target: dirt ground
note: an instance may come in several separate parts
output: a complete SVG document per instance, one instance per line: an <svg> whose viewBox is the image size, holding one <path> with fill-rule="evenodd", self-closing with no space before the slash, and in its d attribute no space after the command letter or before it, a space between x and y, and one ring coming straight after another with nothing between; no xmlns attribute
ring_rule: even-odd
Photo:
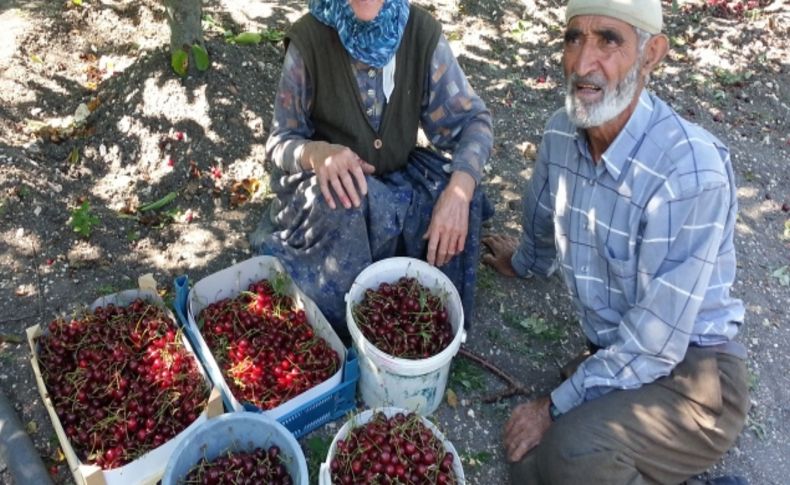
<svg viewBox="0 0 790 485"><path fill-rule="evenodd" d="M70 1L0 0L0 390L11 400L58 483L72 482L34 383L23 329L88 304L100 295L135 286L138 276L150 272L164 288L180 273L198 279L252 255L246 237L255 227L267 196L263 155L282 56L282 44L236 45L225 42L223 32L282 31L307 9L304 1L255 2L210 0L205 3L207 47L213 61L209 71L192 79L178 80L169 68L168 31L161 4L152 0L85 0L80 7ZM704 7L705 2L734 5L748 2L686 1L664 19L673 49L650 86L685 117L704 126L730 145L739 188L740 214L736 233L740 267L734 291L749 310L739 339L749 347L752 405L748 421L736 445L710 473L738 473L754 484L786 484L790 471L790 256L790 44L790 9L786 1L763 1L750 12ZM488 229L518 234L519 196L531 172L544 121L563 101L563 79L559 68L564 2L544 0L421 0L439 19L470 80L487 103L495 119L495 151L486 173L485 190L496 205L497 214ZM581 349L581 337L560 279L511 281L482 268L476 318L466 345L543 394L559 384L557 366ZM483 405L482 398L503 389L503 383L463 359L455 359L450 385L459 402L441 405L437 418L462 456L469 484L506 483L500 429L519 398ZM131 219L128 211L176 190L177 198L157 215ZM335 423L302 441L313 462L338 427ZM0 483L11 483L6 465L0 462ZM88 238L75 232L74 225L90 233ZM76 210L87 201L90 213ZM257 181L262 189L249 196Z"/></svg>

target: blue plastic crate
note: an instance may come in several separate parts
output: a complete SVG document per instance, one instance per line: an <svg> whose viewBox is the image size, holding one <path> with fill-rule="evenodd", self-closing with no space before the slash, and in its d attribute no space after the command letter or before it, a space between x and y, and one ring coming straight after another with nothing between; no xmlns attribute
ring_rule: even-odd
<svg viewBox="0 0 790 485"><path fill-rule="evenodd" d="M356 351L351 347L346 353L341 382L336 387L285 415L276 419L298 438L303 436L329 422L344 416L351 410L356 407L356 385L359 378L359 366ZM175 291L174 308L182 327L193 346L198 357L205 367L205 358L199 348L197 337L193 335L187 323L187 304L189 292L188 277L183 275L176 278L174 282ZM245 409L249 411L262 412L259 408L245 403ZM226 409L232 409L228 401L224 401Z"/></svg>

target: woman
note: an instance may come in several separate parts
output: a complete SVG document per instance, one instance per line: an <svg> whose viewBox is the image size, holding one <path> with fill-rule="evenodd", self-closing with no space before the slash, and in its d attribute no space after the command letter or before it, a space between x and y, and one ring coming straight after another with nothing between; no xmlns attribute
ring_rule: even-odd
<svg viewBox="0 0 790 485"><path fill-rule="evenodd" d="M424 259L442 269L454 282L462 296L467 321L472 315L482 209L485 204L479 185L483 166L489 155L493 140L490 116L483 103L471 89L437 23L426 11L403 0L310 0L309 13L296 22L286 38L287 51L275 107L273 126L267 145L267 158L273 162L271 188L276 197L252 243L263 253L277 256L303 291L314 300L341 336L346 335L344 297L357 274L374 261L399 254ZM415 149L420 125L435 148L454 152L452 162L431 150Z"/></svg>

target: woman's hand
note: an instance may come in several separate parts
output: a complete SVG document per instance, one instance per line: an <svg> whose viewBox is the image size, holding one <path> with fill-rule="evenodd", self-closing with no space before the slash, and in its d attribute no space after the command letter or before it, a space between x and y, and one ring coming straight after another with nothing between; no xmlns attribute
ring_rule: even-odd
<svg viewBox="0 0 790 485"><path fill-rule="evenodd" d="M471 175L463 172L454 172L448 184L443 191L434 207L429 227L423 238L428 239L427 258L428 263L437 266L442 266L464 250L468 230L469 214L469 208L475 188L475 182Z"/></svg>
<svg viewBox="0 0 790 485"><path fill-rule="evenodd" d="M360 157L349 148L341 145L331 144L321 141L307 143L304 147L301 159L303 168L314 171L317 177L322 194L330 208L335 210L336 206L332 190L345 208L359 207L361 203L361 198L367 194L366 174L372 174L375 170L374 166L360 159Z"/></svg>

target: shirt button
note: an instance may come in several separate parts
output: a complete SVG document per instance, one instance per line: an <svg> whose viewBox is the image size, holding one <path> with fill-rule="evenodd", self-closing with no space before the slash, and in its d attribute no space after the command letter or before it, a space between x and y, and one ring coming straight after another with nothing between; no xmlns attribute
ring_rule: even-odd
<svg viewBox="0 0 790 485"><path fill-rule="evenodd" d="M375 69L370 69L368 72L368 77L372 79L376 77L376 73L377 74Z"/></svg>
<svg viewBox="0 0 790 485"><path fill-rule="evenodd" d="M369 117L372 117L374 113L374 109L372 108L368 108L366 112Z"/></svg>
<svg viewBox="0 0 790 485"><path fill-rule="evenodd" d="M381 139L376 139L373 144L375 149L381 149L383 145L383 143Z"/></svg>
<svg viewBox="0 0 790 485"><path fill-rule="evenodd" d="M376 93L374 89L369 89L367 92L367 96L370 98L374 98Z"/></svg>
<svg viewBox="0 0 790 485"><path fill-rule="evenodd" d="M588 271L588 267L586 266L582 266L580 269L581 273L587 273Z"/></svg>

